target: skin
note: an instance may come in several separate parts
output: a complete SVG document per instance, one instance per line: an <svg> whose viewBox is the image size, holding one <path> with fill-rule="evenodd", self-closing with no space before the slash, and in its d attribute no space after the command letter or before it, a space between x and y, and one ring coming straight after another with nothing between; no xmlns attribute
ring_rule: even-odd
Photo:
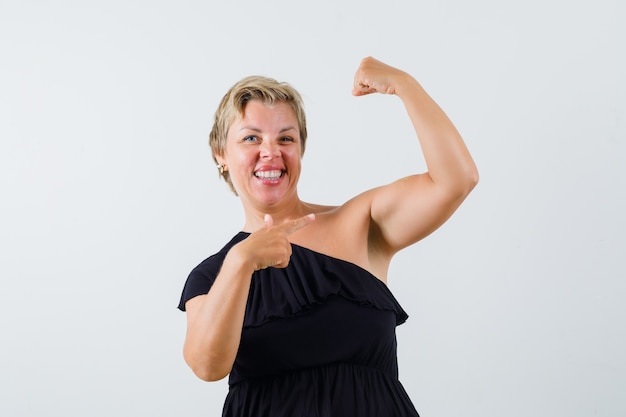
<svg viewBox="0 0 626 417"><path fill-rule="evenodd" d="M245 214L244 230L252 234L230 250L216 279L208 294L190 299L186 304L188 326L184 349L185 360L200 379L210 381L223 379L232 368L239 345L245 309L252 273L256 270L271 267L285 268L289 263L292 243L359 265L386 283L389 265L394 254L430 234L444 223L456 210L478 181L477 169L460 135L446 115L411 75L368 56L363 59L355 74L352 94L356 97L374 93L395 95L401 99L414 128L427 164L427 172L402 178L390 184L363 192L340 206L334 207L312 204L299 200L297 184L300 173L300 139L295 115L291 107L283 103L268 105L254 101L248 103L243 116L233 122L229 130L225 154L217 156L218 162L226 167L241 199ZM278 179L262 181L254 175L258 170L279 170L284 174Z"/></svg>

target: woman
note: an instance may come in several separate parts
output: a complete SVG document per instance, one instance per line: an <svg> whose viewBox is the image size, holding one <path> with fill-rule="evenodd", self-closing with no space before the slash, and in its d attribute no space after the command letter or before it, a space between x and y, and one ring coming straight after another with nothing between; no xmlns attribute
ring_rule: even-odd
<svg viewBox="0 0 626 417"><path fill-rule="evenodd" d="M218 108L209 140L220 173L241 200L245 215L244 227L222 250L202 262L189 275L178 308L186 310L188 326L184 347L184 359L198 377L211 382L229 375L229 392L223 409L223 416L342 416L418 416L414 406L398 380L395 328L408 317L386 286L389 265L394 254L431 233L449 218L476 184L479 176L471 156L453 124L413 77L403 71L369 57L362 61L354 77L353 96L375 93L395 94L402 100L419 140L429 170L362 193L338 207L307 203L298 198L297 186L306 139L306 124L300 96L291 86L262 77L247 77L231 88Z"/></svg>

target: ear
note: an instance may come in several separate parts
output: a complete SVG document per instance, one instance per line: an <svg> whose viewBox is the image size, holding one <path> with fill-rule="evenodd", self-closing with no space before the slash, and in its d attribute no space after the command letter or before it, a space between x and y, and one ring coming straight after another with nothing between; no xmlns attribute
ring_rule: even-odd
<svg viewBox="0 0 626 417"><path fill-rule="evenodd" d="M225 158L221 155L215 155L215 159L217 160L218 165L220 165L224 166L224 170L227 171L227 166L225 160Z"/></svg>

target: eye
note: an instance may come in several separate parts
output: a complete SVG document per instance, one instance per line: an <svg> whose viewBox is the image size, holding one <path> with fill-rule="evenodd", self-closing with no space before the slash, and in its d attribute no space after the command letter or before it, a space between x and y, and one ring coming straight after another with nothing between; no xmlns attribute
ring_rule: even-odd
<svg viewBox="0 0 626 417"><path fill-rule="evenodd" d="M259 140L257 136L251 135L247 136L246 136L241 140L244 142L255 142Z"/></svg>
<svg viewBox="0 0 626 417"><path fill-rule="evenodd" d="M280 141L283 142L295 142L295 140L291 137L285 136L287 137L284 137L280 138Z"/></svg>

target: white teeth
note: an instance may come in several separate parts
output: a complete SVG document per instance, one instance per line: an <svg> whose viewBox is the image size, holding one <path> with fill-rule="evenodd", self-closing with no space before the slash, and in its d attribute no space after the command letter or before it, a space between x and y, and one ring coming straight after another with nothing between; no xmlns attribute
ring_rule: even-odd
<svg viewBox="0 0 626 417"><path fill-rule="evenodd" d="M261 171L255 172L255 176L260 178L269 179L277 179L281 177L282 173L282 171L278 170L271 170L269 171Z"/></svg>

